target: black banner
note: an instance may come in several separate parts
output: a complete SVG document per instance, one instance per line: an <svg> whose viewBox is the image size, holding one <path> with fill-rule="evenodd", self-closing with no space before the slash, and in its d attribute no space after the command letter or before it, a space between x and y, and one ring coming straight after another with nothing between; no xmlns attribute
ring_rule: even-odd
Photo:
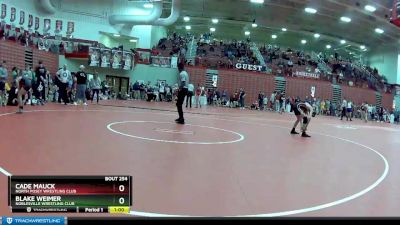
<svg viewBox="0 0 400 225"><path fill-rule="evenodd" d="M55 30L57 33L62 31L63 21L61 20L56 20L56 29Z"/></svg>
<svg viewBox="0 0 400 225"><path fill-rule="evenodd" d="M28 22L28 26L30 29L33 25L33 15L30 14L29 17Z"/></svg>
<svg viewBox="0 0 400 225"><path fill-rule="evenodd" d="M16 19L16 8L14 7L11 8L10 22L14 22Z"/></svg>
<svg viewBox="0 0 400 225"><path fill-rule="evenodd" d="M50 31L51 27L51 20L49 19L44 19L44 26L43 33L46 34Z"/></svg>
<svg viewBox="0 0 400 225"><path fill-rule="evenodd" d="M74 22L68 22L67 27L67 34L70 35L74 32Z"/></svg>
<svg viewBox="0 0 400 225"><path fill-rule="evenodd" d="M40 21L39 17L35 17L35 30L38 30L40 27Z"/></svg>
<svg viewBox="0 0 400 225"><path fill-rule="evenodd" d="M21 10L20 13L20 19L19 24L22 25L24 24L25 20L25 12Z"/></svg>
<svg viewBox="0 0 400 225"><path fill-rule="evenodd" d="M5 19L5 18L7 14L7 5L5 4L1 4L1 19Z"/></svg>

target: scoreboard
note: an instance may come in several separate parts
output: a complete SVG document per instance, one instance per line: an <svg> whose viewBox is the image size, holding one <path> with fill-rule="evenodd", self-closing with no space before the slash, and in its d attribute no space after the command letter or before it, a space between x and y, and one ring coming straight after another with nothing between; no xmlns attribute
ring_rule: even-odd
<svg viewBox="0 0 400 225"><path fill-rule="evenodd" d="M9 191L8 200L8 204L13 213L129 213L133 201L132 196L132 176L10 176L8 180L8 187Z"/></svg>

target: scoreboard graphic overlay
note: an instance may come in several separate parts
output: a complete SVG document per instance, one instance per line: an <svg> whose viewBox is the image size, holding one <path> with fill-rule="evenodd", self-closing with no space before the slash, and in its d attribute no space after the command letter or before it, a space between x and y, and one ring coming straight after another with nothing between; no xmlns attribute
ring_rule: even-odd
<svg viewBox="0 0 400 225"><path fill-rule="evenodd" d="M129 213L132 202L132 176L10 176L8 180L9 193L8 200L8 204L13 213Z"/></svg>

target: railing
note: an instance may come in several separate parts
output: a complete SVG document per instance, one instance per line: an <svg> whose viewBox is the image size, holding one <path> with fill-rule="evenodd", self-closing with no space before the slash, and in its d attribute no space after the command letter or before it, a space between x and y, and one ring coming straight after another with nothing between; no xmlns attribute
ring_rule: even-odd
<svg viewBox="0 0 400 225"><path fill-rule="evenodd" d="M187 61L188 61L190 65L194 65L195 64L195 60L197 51L197 44L194 37L192 37L191 41L188 43L187 48L188 46L188 51L185 57Z"/></svg>
<svg viewBox="0 0 400 225"><path fill-rule="evenodd" d="M254 53L255 53L257 58L260 63L260 65L265 66L266 66L266 63L263 56L260 51L258 47L255 43L252 43L251 47L250 48L253 52Z"/></svg>
<svg viewBox="0 0 400 225"><path fill-rule="evenodd" d="M319 57L315 52L311 52L311 59L316 62L318 63L318 68L323 72L329 74L331 71L330 67L326 64L324 60Z"/></svg>

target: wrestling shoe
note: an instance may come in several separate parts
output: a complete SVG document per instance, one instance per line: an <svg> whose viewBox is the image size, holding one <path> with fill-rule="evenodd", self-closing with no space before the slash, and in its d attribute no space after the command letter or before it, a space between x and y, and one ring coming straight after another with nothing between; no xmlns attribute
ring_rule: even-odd
<svg viewBox="0 0 400 225"><path fill-rule="evenodd" d="M298 134L300 133L296 132L294 128L291 130L291 134Z"/></svg>
<svg viewBox="0 0 400 225"><path fill-rule="evenodd" d="M183 124L181 125L185 124L184 120L179 120L175 122L178 124Z"/></svg>

